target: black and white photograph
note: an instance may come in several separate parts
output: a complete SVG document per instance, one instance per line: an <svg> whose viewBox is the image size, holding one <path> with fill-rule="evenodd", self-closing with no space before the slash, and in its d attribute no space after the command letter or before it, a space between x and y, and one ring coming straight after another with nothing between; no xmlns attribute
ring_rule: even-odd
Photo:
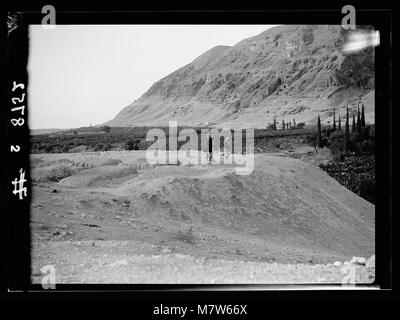
<svg viewBox="0 0 400 320"><path fill-rule="evenodd" d="M30 283L46 289L71 284L249 285L335 286L339 288L376 287L377 224L376 151L376 114L383 105L377 105L376 79L377 63L375 50L380 47L382 32L371 23L353 24L352 5L336 24L190 23L57 24L57 7L47 6L42 22L28 24L26 70L29 82L24 84L10 78L11 128L29 127L29 170L12 172L8 188L14 202L29 197ZM8 42L18 31L18 15L8 17ZM11 153L16 154L20 147L12 143Z"/></svg>

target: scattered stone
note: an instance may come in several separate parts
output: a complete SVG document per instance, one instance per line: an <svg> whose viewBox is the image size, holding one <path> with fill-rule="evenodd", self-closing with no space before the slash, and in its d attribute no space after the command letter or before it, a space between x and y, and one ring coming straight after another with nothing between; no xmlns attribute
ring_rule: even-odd
<svg viewBox="0 0 400 320"><path fill-rule="evenodd" d="M366 259L362 257L356 257L354 255L350 261L351 264L356 265L365 265L366 263Z"/></svg>
<svg viewBox="0 0 400 320"><path fill-rule="evenodd" d="M368 267L375 267L375 255L373 255L366 261L365 265Z"/></svg>
<svg viewBox="0 0 400 320"><path fill-rule="evenodd" d="M172 252L172 250L170 248L166 247L162 249L162 253L167 254Z"/></svg>
<svg viewBox="0 0 400 320"><path fill-rule="evenodd" d="M94 224L89 224L83 223L80 225L83 225L89 227L96 227L97 228L101 226Z"/></svg>
<svg viewBox="0 0 400 320"><path fill-rule="evenodd" d="M53 189L52 192L53 193L57 193L58 192L57 189Z"/></svg>
<svg viewBox="0 0 400 320"><path fill-rule="evenodd" d="M120 259L122 260L118 260L114 262L111 264L109 265L114 267L117 266L128 265L128 263L127 259Z"/></svg>
<svg viewBox="0 0 400 320"><path fill-rule="evenodd" d="M200 264L204 264L206 262L206 258L202 257L201 257L197 259L196 258L196 262Z"/></svg>

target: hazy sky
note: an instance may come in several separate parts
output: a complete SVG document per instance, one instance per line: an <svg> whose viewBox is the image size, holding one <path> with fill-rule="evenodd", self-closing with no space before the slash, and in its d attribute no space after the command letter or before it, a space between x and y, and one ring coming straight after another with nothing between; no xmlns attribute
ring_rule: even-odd
<svg viewBox="0 0 400 320"><path fill-rule="evenodd" d="M141 96L153 83L192 61L204 52L216 45L233 45L245 38L257 35L273 25L124 25L82 26L57 25L55 30L45 30L39 25L30 27L30 52L28 68L29 74L29 124L31 129L48 128L70 128L100 124L112 119L120 110Z"/></svg>

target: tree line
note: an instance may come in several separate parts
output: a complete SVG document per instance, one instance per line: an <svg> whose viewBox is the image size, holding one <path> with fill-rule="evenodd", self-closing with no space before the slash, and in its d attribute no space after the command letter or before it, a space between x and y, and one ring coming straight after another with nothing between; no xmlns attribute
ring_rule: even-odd
<svg viewBox="0 0 400 320"><path fill-rule="evenodd" d="M361 111L359 105L357 108L357 116L353 111L350 119L349 107L346 107L346 120L345 118L344 128L342 128L342 122L340 113L338 117L338 124L336 121L336 109L333 110L333 125L322 128L321 123L320 116L317 117L317 127L315 141L315 147L318 148L329 147L335 156L342 159L349 154L372 154L374 151L374 138L375 134L373 125L367 125L365 119L365 111L364 104L361 105Z"/></svg>

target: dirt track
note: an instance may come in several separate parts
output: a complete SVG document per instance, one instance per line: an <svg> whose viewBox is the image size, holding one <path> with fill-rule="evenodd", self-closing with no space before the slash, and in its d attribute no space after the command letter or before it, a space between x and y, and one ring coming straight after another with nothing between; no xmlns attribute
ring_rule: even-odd
<svg viewBox="0 0 400 320"><path fill-rule="evenodd" d="M198 258L173 252L169 249L132 241L52 241L47 243L39 243L35 245L34 255L42 262L46 260L44 256L51 257L47 262L55 267L57 283L150 283L223 284L340 284L349 271L341 267L319 264L285 264L204 258ZM375 269L363 266L355 266L357 283L372 283L374 279ZM40 271L41 266L35 262L33 269L33 282L40 283L43 276Z"/></svg>

